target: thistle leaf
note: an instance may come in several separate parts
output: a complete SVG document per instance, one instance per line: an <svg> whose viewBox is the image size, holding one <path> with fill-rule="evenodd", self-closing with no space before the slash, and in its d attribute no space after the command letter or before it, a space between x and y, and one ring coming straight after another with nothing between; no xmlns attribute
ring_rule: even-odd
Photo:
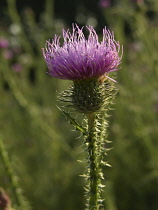
<svg viewBox="0 0 158 210"><path fill-rule="evenodd" d="M66 119L68 119L70 124L72 124L75 128L77 130L81 132L82 132L83 135L86 135L87 133L86 129L84 128L76 122L76 121L69 113L64 110L61 109L57 106L58 109L62 112Z"/></svg>

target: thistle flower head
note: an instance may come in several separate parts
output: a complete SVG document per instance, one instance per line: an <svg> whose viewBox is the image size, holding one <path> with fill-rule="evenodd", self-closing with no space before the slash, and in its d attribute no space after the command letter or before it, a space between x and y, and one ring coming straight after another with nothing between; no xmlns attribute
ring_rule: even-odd
<svg viewBox="0 0 158 210"><path fill-rule="evenodd" d="M105 28L103 30L103 38L101 42L99 42L97 33L92 26L86 27L89 31L89 35L87 40L83 32L83 27L80 29L77 25L73 25L72 30L72 34L68 29L67 31L63 30L63 46L60 45L60 37L56 35L52 41L46 41L45 49L42 49L43 51L44 58L47 64L49 72L48 72L51 76L62 79L73 80L80 80L93 78L97 78L106 74L110 72L118 70L118 68L122 56L119 55L120 47L119 42L114 41L114 35L110 31Z"/></svg>

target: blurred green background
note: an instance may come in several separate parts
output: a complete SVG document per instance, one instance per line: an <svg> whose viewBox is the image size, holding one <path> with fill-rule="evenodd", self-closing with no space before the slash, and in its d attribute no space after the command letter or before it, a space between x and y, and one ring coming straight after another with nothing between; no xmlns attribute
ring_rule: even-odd
<svg viewBox="0 0 158 210"><path fill-rule="evenodd" d="M117 73L118 89L119 89L111 115L108 139L112 141L111 145L112 149L108 154L107 158L112 167L104 169L106 189L104 194L106 210L158 210L158 83L158 0L152 0L66 0L45 0L41 1L33 0L1 0L0 5L0 138L6 148L13 170L26 201L29 203L25 210L78 210L84 209L84 179L78 176L86 170L86 164L76 162L85 158L83 140L78 132L72 132L73 128L57 108L57 95L69 86L72 82L52 78L46 74L47 68L40 49L45 46L45 40L52 39L55 33L60 35L63 28L69 28L74 23L94 26L101 38L102 28L106 25L110 30L114 31L115 37L124 47L124 53L121 68ZM0 187L3 187L11 199L13 208L18 205L16 201L11 182L6 169L3 158L0 158ZM78 115L77 119L81 120L82 116ZM21 205L20 210L25 209Z"/></svg>

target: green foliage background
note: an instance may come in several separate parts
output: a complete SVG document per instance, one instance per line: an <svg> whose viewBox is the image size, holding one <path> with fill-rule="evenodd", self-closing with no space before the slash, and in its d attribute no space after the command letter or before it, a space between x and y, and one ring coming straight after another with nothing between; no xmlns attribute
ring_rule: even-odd
<svg viewBox="0 0 158 210"><path fill-rule="evenodd" d="M68 87L70 82L56 79L44 74L47 70L41 51L45 44L45 40L53 38L55 33L60 34L63 27L71 27L71 22L76 22L80 25L93 24L101 37L104 24L115 33L115 39L120 41L124 48L123 60L121 65L122 69L117 72L118 87L119 91L115 100L114 109L111 113L108 139L112 141L112 149L108 154L108 159L113 168L105 168L106 185L105 194L105 201L107 210L158 210L158 204L158 130L158 62L157 58L158 52L158 0L138 1L131 0L111 1L111 6L104 8L100 8L97 1L76 1L72 2L68 0L65 4L61 1L45 0L39 10L25 5L20 7L17 0L7 0L1 9L0 37L6 38L9 42L7 49L0 49L0 138L6 148L14 173L18 178L18 184L22 190L24 198L30 204L24 209L41 210L63 209L68 210L79 210L84 209L84 180L78 175L84 172L86 165L77 162L78 159L84 160L84 153L83 140L78 132L72 132L72 128L57 108L57 94ZM18 208L10 180L4 162L0 158L0 184L10 196L13 208ZM71 14L62 12L66 3L70 10L74 8ZM12 53L12 58L6 59L8 51ZM83 117L78 115L77 120ZM25 207L19 207L20 210Z"/></svg>

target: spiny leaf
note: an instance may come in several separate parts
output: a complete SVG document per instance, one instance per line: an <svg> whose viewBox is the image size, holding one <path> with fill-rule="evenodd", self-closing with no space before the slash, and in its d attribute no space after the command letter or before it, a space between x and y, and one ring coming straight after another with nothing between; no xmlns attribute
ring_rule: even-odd
<svg viewBox="0 0 158 210"><path fill-rule="evenodd" d="M99 184L98 187L101 188L105 188L105 185Z"/></svg>
<svg viewBox="0 0 158 210"><path fill-rule="evenodd" d="M78 130L84 134L82 135L86 135L87 133L85 129L77 123L75 119L71 117L71 115L67 112L61 109L57 106L58 109L63 113L67 120L68 119L71 125L72 124L76 129L77 130Z"/></svg>
<svg viewBox="0 0 158 210"><path fill-rule="evenodd" d="M90 177L86 174L81 174L83 175L78 175L81 177L88 178Z"/></svg>

